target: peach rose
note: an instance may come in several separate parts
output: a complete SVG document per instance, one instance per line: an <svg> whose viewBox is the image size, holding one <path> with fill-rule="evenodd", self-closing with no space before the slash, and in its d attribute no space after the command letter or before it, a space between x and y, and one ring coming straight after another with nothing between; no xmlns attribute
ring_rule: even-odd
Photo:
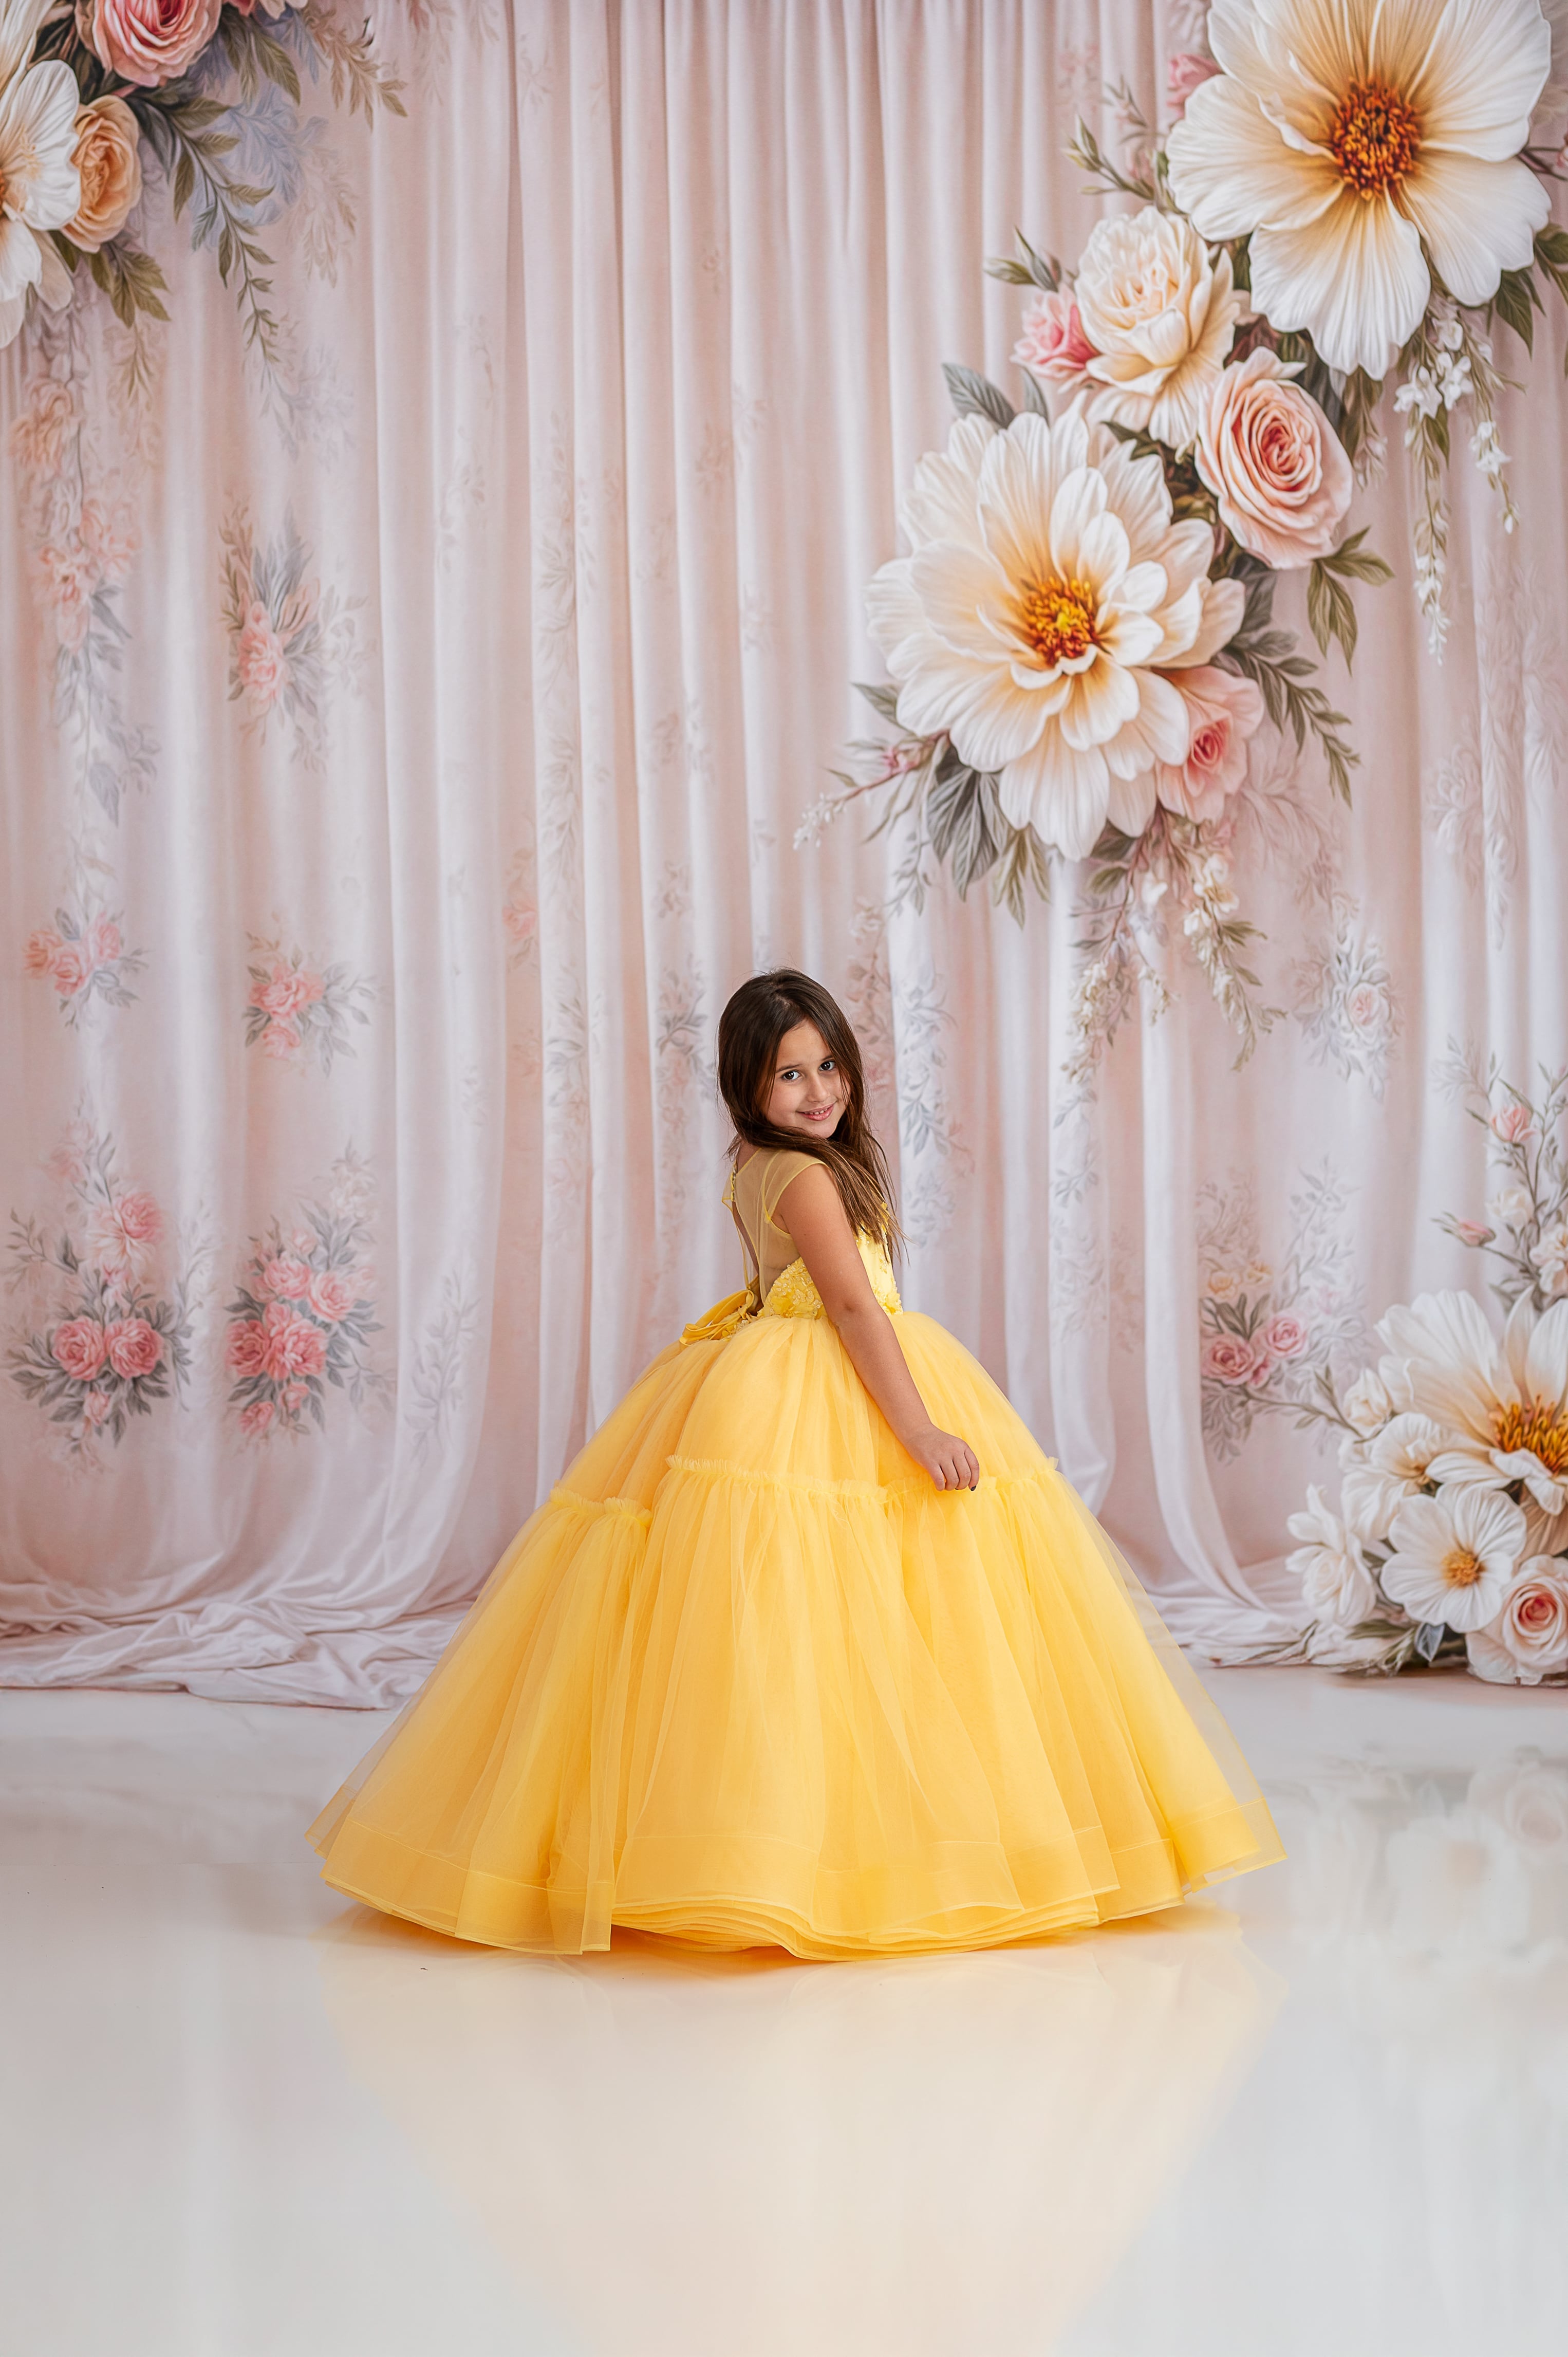
<svg viewBox="0 0 1568 2357"><path fill-rule="evenodd" d="M357 1297L351 1285L338 1271L327 1271L312 1275L306 1298L317 1316L329 1323L336 1323L349 1314L354 1306Z"/></svg>
<svg viewBox="0 0 1568 2357"><path fill-rule="evenodd" d="M1490 1119L1490 1127L1499 1139L1511 1144L1520 1143L1532 1134L1534 1125L1532 1114L1525 1105L1513 1103L1494 1113Z"/></svg>
<svg viewBox="0 0 1568 2357"><path fill-rule="evenodd" d="M1240 363L1223 370L1207 399L1199 424L1196 452L1198 473L1217 498L1220 518L1240 546L1278 570L1303 566L1332 551L1354 489L1350 462L1318 404L1296 384L1274 353L1260 346Z"/></svg>
<svg viewBox="0 0 1568 2357"><path fill-rule="evenodd" d="M1203 1352L1202 1372L1214 1379L1230 1385L1243 1385L1251 1380L1256 1370L1257 1353L1253 1342L1242 1336L1228 1332L1212 1335Z"/></svg>
<svg viewBox="0 0 1568 2357"><path fill-rule="evenodd" d="M302 1033L294 1022L273 1017L263 1036L263 1051L275 1060L285 1060L294 1054L301 1045Z"/></svg>
<svg viewBox="0 0 1568 2357"><path fill-rule="evenodd" d="M288 663L283 644L263 604L252 601L239 636L236 657L238 676L253 708L263 712L271 708L284 690L288 675Z"/></svg>
<svg viewBox="0 0 1568 2357"><path fill-rule="evenodd" d="M308 1290L313 1272L306 1262L294 1253L279 1254L268 1260L261 1271L262 1286L276 1297L291 1301L304 1297Z"/></svg>
<svg viewBox="0 0 1568 2357"><path fill-rule="evenodd" d="M123 954L123 938L118 925L111 919L102 916L93 920L87 935L89 952L94 966L114 963Z"/></svg>
<svg viewBox="0 0 1568 2357"><path fill-rule="evenodd" d="M105 1329L106 1354L113 1372L126 1381L134 1381L152 1373L164 1354L164 1340L156 1328L138 1315L115 1319Z"/></svg>
<svg viewBox="0 0 1568 2357"><path fill-rule="evenodd" d="M1088 364L1097 354L1084 331L1078 304L1065 292L1042 291L1033 301L1024 317L1020 336L1011 358L1042 381L1081 383Z"/></svg>
<svg viewBox="0 0 1568 2357"><path fill-rule="evenodd" d="M239 1419L241 1430L248 1437L258 1437L265 1434L274 1419L274 1403L266 1400L256 1400L243 1409Z"/></svg>
<svg viewBox="0 0 1568 2357"><path fill-rule="evenodd" d="M143 87L159 86L183 74L216 32L223 0L75 0L78 34L105 67L126 81Z"/></svg>
<svg viewBox="0 0 1568 2357"><path fill-rule="evenodd" d="M131 507L123 498L111 501L90 495L81 504L79 530L81 544L102 580L116 584L126 576L138 544Z"/></svg>
<svg viewBox="0 0 1568 2357"><path fill-rule="evenodd" d="M50 928L39 928L29 936L24 950L24 967L28 975L40 977L52 972L54 960L62 946L60 936Z"/></svg>
<svg viewBox="0 0 1568 2357"><path fill-rule="evenodd" d="M1216 818L1225 802L1243 783L1247 769L1247 742L1262 724L1265 713L1262 694L1256 683L1208 664L1163 674L1181 694L1187 706L1190 734L1187 756L1182 766L1156 763L1154 771L1158 799L1165 807L1195 820Z"/></svg>
<svg viewBox="0 0 1568 2357"><path fill-rule="evenodd" d="M1568 1668L1568 1563L1553 1555L1538 1555L1525 1560L1497 1619L1488 1632L1511 1658L1519 1682L1528 1684L1539 1684L1543 1676Z"/></svg>
<svg viewBox="0 0 1568 2357"><path fill-rule="evenodd" d="M1172 55L1167 63L1167 98L1173 122L1180 119L1193 92L1204 81L1217 75L1220 70L1212 59L1192 53L1183 52Z"/></svg>
<svg viewBox="0 0 1568 2357"><path fill-rule="evenodd" d="M267 1309L263 1322L265 1332L265 1372L276 1383L293 1377L320 1374L326 1360L326 1340L318 1326L280 1300L273 1302Z"/></svg>
<svg viewBox="0 0 1568 2357"><path fill-rule="evenodd" d="M286 1413L295 1415L305 1405L308 1395L308 1385L303 1382L295 1381L285 1383L282 1393L282 1404Z"/></svg>
<svg viewBox="0 0 1568 2357"><path fill-rule="evenodd" d="M102 1366L106 1353L105 1328L95 1319L81 1317L61 1324L55 1331L50 1347L52 1356L73 1381L89 1382Z"/></svg>
<svg viewBox="0 0 1568 2357"><path fill-rule="evenodd" d="M48 543L38 551L44 577L44 594L53 614L57 635L62 646L71 652L81 650L91 624L91 598L98 583L97 569L88 551L77 541L64 547Z"/></svg>
<svg viewBox="0 0 1568 2357"><path fill-rule="evenodd" d="M66 942L61 943L52 958L49 970L53 977L57 994L62 997L75 996L91 979L92 968L91 960L81 943Z"/></svg>
<svg viewBox="0 0 1568 2357"><path fill-rule="evenodd" d="M140 196L142 185L138 124L128 105L119 97L107 94L79 109L75 121L76 143L72 159L81 178L81 201L76 214L64 227L64 235L83 253L95 253L119 233Z"/></svg>
<svg viewBox="0 0 1568 2357"><path fill-rule="evenodd" d="M275 1017L290 1017L303 1006L319 1000L324 993L320 978L307 971L295 969L280 962L274 964L272 978L253 990L251 1004Z"/></svg>
<svg viewBox="0 0 1568 2357"><path fill-rule="evenodd" d="M27 470L46 479L58 476L63 464L67 444L76 426L76 413L69 385L47 376L33 385L28 405L15 421L10 436L13 454Z"/></svg>
<svg viewBox="0 0 1568 2357"><path fill-rule="evenodd" d="M162 1215L154 1199L143 1189L123 1191L108 1203L95 1202L88 1217L85 1257L106 1275L121 1279L145 1265L150 1247L163 1232Z"/></svg>
<svg viewBox="0 0 1568 2357"><path fill-rule="evenodd" d="M110 1393L98 1389L91 1389L85 1394L81 1402L82 1421L89 1429L95 1429L107 1420L113 1412L114 1402Z"/></svg>

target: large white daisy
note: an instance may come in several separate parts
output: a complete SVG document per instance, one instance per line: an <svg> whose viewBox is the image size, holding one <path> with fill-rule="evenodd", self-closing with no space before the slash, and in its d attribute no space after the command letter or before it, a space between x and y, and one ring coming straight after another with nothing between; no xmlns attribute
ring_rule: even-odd
<svg viewBox="0 0 1568 2357"><path fill-rule="evenodd" d="M1520 1480L1541 1512L1554 1516L1568 1509L1568 1299L1539 1316L1527 1297L1514 1306L1498 1342L1477 1304L1470 1296L1444 1293L1389 1312L1378 1330L1404 1361L1421 1405L1451 1431L1450 1445L1428 1461L1428 1479L1498 1489Z"/></svg>
<svg viewBox="0 0 1568 2357"><path fill-rule="evenodd" d="M1175 523L1159 459L1134 459L1105 425L1090 425L1077 405L1054 425L1026 412L1004 433L972 416L953 426L946 451L922 459L901 516L913 554L883 565L866 593L871 624L897 688L899 723L917 734L948 731L963 760L997 777L1004 813L1073 858L1088 856L1107 817L1138 834L1154 812L1154 762L1184 762L1190 739L1186 703L1161 670L1190 658L1204 631L1211 534L1203 522ZM1230 612L1221 598L1212 619L1216 628Z"/></svg>
<svg viewBox="0 0 1568 2357"><path fill-rule="evenodd" d="M1251 300L1277 329L1305 329L1330 366L1382 375L1425 313L1434 270L1456 301L1479 305L1496 293L1502 269L1526 265L1551 208L1544 185L1519 157L1551 65L1552 34L1538 0L1216 0L1208 19L1209 44L1223 71L1195 90L1167 142L1171 191L1206 238L1250 237Z"/></svg>
<svg viewBox="0 0 1568 2357"><path fill-rule="evenodd" d="M71 220L80 203L80 178L73 161L78 88L69 66L58 59L28 65L38 27L51 0L0 0L0 346L10 341L20 328L29 292L36 287L58 307L63 279L68 293L70 277L44 234Z"/></svg>
<svg viewBox="0 0 1568 2357"><path fill-rule="evenodd" d="M1480 1629L1498 1612L1514 1577L1525 1543L1525 1518L1517 1505L1501 1494L1472 1487L1441 1491L1435 1497L1419 1496L1407 1501L1394 1519L1391 1534L1393 1548L1380 1574L1386 1592L1419 1624L1441 1623L1458 1631Z"/></svg>

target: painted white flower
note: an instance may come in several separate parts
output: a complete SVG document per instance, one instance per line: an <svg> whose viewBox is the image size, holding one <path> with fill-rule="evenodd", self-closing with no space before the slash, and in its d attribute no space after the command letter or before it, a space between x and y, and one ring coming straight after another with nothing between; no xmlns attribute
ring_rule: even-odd
<svg viewBox="0 0 1568 2357"><path fill-rule="evenodd" d="M952 428L946 451L922 459L902 514L913 554L883 565L866 592L871 625L897 685L899 723L918 735L947 730L963 760L997 776L1003 812L1072 857L1087 856L1108 816L1131 834L1140 834L1155 810L1154 763L1185 761L1189 745L1186 703L1160 669L1189 656L1205 621L1211 533L1202 522L1175 523L1159 459L1134 459L1106 425L1090 425L1077 404L1054 425L1026 412L1000 433L983 419L964 418ZM1216 628L1228 618L1229 601L1216 599Z"/></svg>
<svg viewBox="0 0 1568 2357"><path fill-rule="evenodd" d="M1409 1357L1412 1382L1424 1407L1452 1430L1449 1447L1428 1464L1429 1478L1444 1483L1477 1483L1496 1489L1520 1480L1541 1512L1552 1516L1568 1508L1568 1300L1558 1302L1541 1317L1526 1297L1511 1310L1499 1343L1473 1297L1446 1292L1389 1312L1378 1330Z"/></svg>
<svg viewBox="0 0 1568 2357"><path fill-rule="evenodd" d="M1369 1368L1348 1387L1341 1403L1345 1415L1359 1434L1367 1438L1380 1429L1395 1413L1394 1403L1377 1369Z"/></svg>
<svg viewBox="0 0 1568 2357"><path fill-rule="evenodd" d="M1453 1437L1431 1419L1414 1413L1399 1414L1369 1442L1359 1459L1347 1468L1342 1491L1342 1513L1359 1539L1368 1545L1384 1541L1405 1500L1419 1493L1428 1478L1428 1467Z"/></svg>
<svg viewBox="0 0 1568 2357"><path fill-rule="evenodd" d="M1323 1615L1338 1627L1352 1628L1375 1611L1379 1598L1358 1539L1327 1507L1321 1491L1315 1485L1308 1488L1306 1511L1288 1517L1289 1534L1305 1543L1287 1557L1287 1567L1301 1579L1304 1598L1315 1613Z"/></svg>
<svg viewBox="0 0 1568 2357"><path fill-rule="evenodd" d="M1408 1500L1395 1518L1391 1534L1394 1551L1381 1567L1382 1587L1418 1624L1442 1623L1462 1631L1482 1628L1497 1616L1514 1577L1525 1539L1525 1517L1510 1500L1494 1491L1466 1485Z"/></svg>
<svg viewBox="0 0 1568 2357"><path fill-rule="evenodd" d="M1381 378L1426 311L1434 273L1457 303L1478 306L1496 293L1502 269L1527 265L1550 210L1547 189L1519 156L1551 66L1552 33L1535 0L1216 0L1208 19L1208 43L1223 71L1194 91L1167 145L1171 191L1206 239L1249 237L1252 302L1277 329L1305 329L1328 365Z"/></svg>
<svg viewBox="0 0 1568 2357"><path fill-rule="evenodd" d="M1568 1293L1568 1223L1559 1221L1542 1233L1530 1258L1539 1273L1542 1289L1549 1295L1555 1296Z"/></svg>
<svg viewBox="0 0 1568 2357"><path fill-rule="evenodd" d="M12 340L22 326L29 292L36 287L52 307L61 307L70 294L70 276L46 235L72 219L80 204L80 178L72 159L76 144L77 83L69 67L59 59L29 65L38 27L48 10L50 0L0 0L0 346Z"/></svg>
<svg viewBox="0 0 1568 2357"><path fill-rule="evenodd" d="M1501 1189L1493 1195L1487 1206L1488 1216L1496 1225L1518 1229L1527 1225L1533 1219L1535 1211L1534 1200L1529 1189L1516 1183Z"/></svg>
<svg viewBox="0 0 1568 2357"><path fill-rule="evenodd" d="M1136 427L1179 450L1193 443L1210 393L1223 367L1245 304L1234 289L1230 259L1223 251L1216 263L1188 221L1150 205L1133 216L1107 218L1096 225L1085 246L1072 290L1085 334L1095 351L1085 370L1090 380L1108 389L1091 397L1090 415Z"/></svg>

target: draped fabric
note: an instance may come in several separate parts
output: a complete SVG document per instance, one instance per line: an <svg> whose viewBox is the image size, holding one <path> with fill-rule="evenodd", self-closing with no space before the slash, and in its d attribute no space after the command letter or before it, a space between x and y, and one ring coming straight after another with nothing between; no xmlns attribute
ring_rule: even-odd
<svg viewBox="0 0 1568 2357"><path fill-rule="evenodd" d="M800 849L796 833L869 718L851 683L878 678L863 585L898 546L897 492L948 425L944 358L1010 382L1021 296L983 271L1014 236L1072 257L1101 209L1062 151L1079 113L1115 144L1122 81L1153 112L1195 12L1063 0L431 0L378 16L409 110L370 127L307 92L303 134L258 101L243 135L285 143L292 202L274 225L275 350L246 349L231 296L150 189L142 231L170 277L172 318L135 370L125 333L92 296L0 354L5 866L3 914L5 1268L0 1679L186 1685L207 1694L373 1704L404 1695L510 1534L656 1350L738 1278L712 1052L723 999L752 970L787 960L821 975L857 1025L910 1239L901 1290L973 1348L1136 1564L1183 1635L1253 1642L1290 1619L1283 1522L1329 1458L1298 1412L1317 1367L1352 1374L1388 1302L1477 1276L1436 1215L1478 1215L1487 1178L1473 1092L1491 1060L1522 1085L1568 1052L1557 893L1565 872L1568 417L1552 317L1501 417L1523 519L1509 538L1456 433L1449 642L1441 666L1425 648L1412 594L1402 453L1355 511L1399 577L1363 597L1355 677L1326 669L1362 758L1350 811L1333 802L1314 754L1261 737L1233 845L1273 1024L1246 1068L1171 927L1168 1012L1128 1024L1090 1087L1066 1076L1083 876L1062 867L1021 926L981 892L898 894L899 846L854 814ZM1238 1383L1219 1313L1242 1299L1269 1351ZM85 1405L108 1353L136 1405Z"/></svg>

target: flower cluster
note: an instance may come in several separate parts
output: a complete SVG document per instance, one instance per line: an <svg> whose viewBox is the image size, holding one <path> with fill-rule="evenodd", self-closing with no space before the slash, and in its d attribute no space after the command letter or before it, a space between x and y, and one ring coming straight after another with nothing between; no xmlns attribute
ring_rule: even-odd
<svg viewBox="0 0 1568 2357"><path fill-rule="evenodd" d="M199 241L215 244L220 277L239 292L250 340L266 355L277 330L265 304L269 256L255 238L255 221L276 193L233 168L241 140L211 91L230 77L246 100L268 83L298 106L301 66L369 113L376 102L402 112L397 84L375 61L367 30L341 27L329 8L303 0L75 0L75 7L37 0L0 0L0 346L16 337L35 299L56 312L68 307L82 265L128 326L141 314L164 319L165 276L131 234L148 163L171 183L176 213L196 202Z"/></svg>
<svg viewBox="0 0 1568 2357"><path fill-rule="evenodd" d="M292 725L297 756L313 766L322 758L327 704L331 685L339 675L351 677L360 658L355 645L354 598L345 602L310 571L312 558L289 513L271 542L258 542L247 511L241 505L221 525L223 619L230 643L230 700L242 705L246 727L264 738L270 719L278 713Z"/></svg>
<svg viewBox="0 0 1568 2357"><path fill-rule="evenodd" d="M1336 1511L1316 1487L1289 1528L1302 1544L1290 1559L1314 1618L1305 1641L1309 1654L1390 1671L1460 1657L1490 1682L1533 1684L1568 1674L1568 1186L1558 1134L1568 1102L1568 1071L1550 1076L1540 1103L1492 1075L1474 1115L1484 1121L1501 1177L1485 1222L1446 1218L1442 1224L1463 1245L1498 1256L1504 1271L1495 1289L1509 1308L1500 1338L1471 1296L1446 1291L1391 1310L1377 1329L1386 1353L1339 1397L1326 1379L1321 1386L1341 1432L1341 1496Z"/></svg>
<svg viewBox="0 0 1568 2357"><path fill-rule="evenodd" d="M102 911L90 915L63 906L56 910L54 925L35 930L27 942L23 960L27 974L50 980L67 1021L74 1025L96 998L122 1006L133 1003L135 994L127 987L126 977L145 966L145 953L126 948L119 919Z"/></svg>
<svg viewBox="0 0 1568 2357"><path fill-rule="evenodd" d="M328 1201L303 1206L301 1223L285 1234L277 1221L256 1244L234 1297L227 1306L226 1365L236 1379L229 1395L245 1436L261 1439L275 1430L303 1434L311 1423L324 1430L327 1385L345 1390L356 1403L378 1383L364 1351L369 1337L381 1329L374 1317L374 1273L362 1256L370 1234L360 1209L340 1185Z"/></svg>
<svg viewBox="0 0 1568 2357"><path fill-rule="evenodd" d="M1529 339L1540 271L1568 295L1568 234L1549 224L1546 181L1559 167L1535 145L1561 9L1549 25L1539 0L1435 0L1422 9L1349 0L1329 20L1313 0L1217 0L1207 20L1210 56L1187 50L1170 63L1172 128L1162 143L1124 91L1113 94L1130 159L1119 169L1081 121L1071 154L1107 189L1140 205L1097 224L1073 269L1020 244L992 274L1031 290L1012 359L1024 373L1024 408L971 369L947 368L958 417L946 448L921 460L900 516L909 553L882 566L868 592L869 617L893 685L867 693L901 734L809 819L804 838L867 791L888 795L882 823L911 823L898 889L920 896L928 853L949 866L961 895L981 876L1020 915L1028 882L1044 889L1052 857L1095 859L1073 1065L1092 1067L1140 987L1156 1009L1168 993L1144 948L1148 889L1170 905L1245 1054L1270 1017L1241 960L1250 932L1228 884L1208 889L1262 722L1318 744L1341 794L1355 761L1337 713L1272 609L1280 575L1305 575L1307 620L1321 651L1357 644L1352 585L1387 581L1390 569L1345 527L1352 496L1382 449L1375 415L1390 371L1404 371L1396 401L1430 493L1416 522L1418 590L1430 619L1441 611L1445 520L1434 470L1447 458L1450 413L1471 414L1476 463L1504 484L1490 328L1498 318Z"/></svg>
<svg viewBox="0 0 1568 2357"><path fill-rule="evenodd" d="M41 1406L77 1452L102 1437L119 1443L133 1415L145 1415L187 1376L192 1321L185 1281L164 1292L153 1280L166 1228L161 1209L148 1191L122 1184L112 1141L90 1130L70 1138L58 1171L69 1189L72 1210L62 1232L49 1235L35 1221L13 1219L10 1282L42 1277L51 1293L43 1324L29 1328L7 1358L12 1377L27 1398Z"/></svg>
<svg viewBox="0 0 1568 2357"><path fill-rule="evenodd" d="M324 1072L329 1072L336 1056L353 1053L348 1023L368 1024L371 985L351 976L347 966L337 963L318 970L297 947L286 953L279 942L251 940L262 961L248 967L251 988L245 1009L246 1046L260 1044L269 1059L290 1063L304 1054L314 1057Z"/></svg>

